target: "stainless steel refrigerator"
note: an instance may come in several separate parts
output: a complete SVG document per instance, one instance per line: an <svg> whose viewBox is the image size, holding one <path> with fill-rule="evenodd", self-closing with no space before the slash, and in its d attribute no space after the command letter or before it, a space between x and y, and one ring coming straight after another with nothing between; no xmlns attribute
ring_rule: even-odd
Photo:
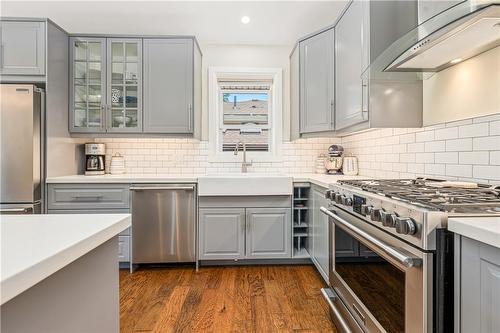
<svg viewBox="0 0 500 333"><path fill-rule="evenodd" d="M41 213L43 209L44 165L44 91L31 84L0 84L0 150L1 156L0 171L1 175L0 182L0 214L34 214Z"/></svg>

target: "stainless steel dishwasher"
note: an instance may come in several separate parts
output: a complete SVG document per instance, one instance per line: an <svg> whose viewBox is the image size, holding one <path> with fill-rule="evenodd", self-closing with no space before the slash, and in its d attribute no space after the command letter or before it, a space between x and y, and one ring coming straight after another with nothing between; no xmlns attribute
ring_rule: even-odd
<svg viewBox="0 0 500 333"><path fill-rule="evenodd" d="M170 263L195 262L196 226L196 184L178 184L148 185L131 185L132 201L132 264L151 263Z"/></svg>

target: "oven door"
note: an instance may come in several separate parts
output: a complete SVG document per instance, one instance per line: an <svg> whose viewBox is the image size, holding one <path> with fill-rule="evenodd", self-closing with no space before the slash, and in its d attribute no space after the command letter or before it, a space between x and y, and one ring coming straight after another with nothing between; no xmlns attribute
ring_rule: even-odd
<svg viewBox="0 0 500 333"><path fill-rule="evenodd" d="M336 206L329 210L321 206L321 211L329 217L330 241L330 268L330 280L331 290L322 291L332 310L332 318L338 327L344 331L359 332L432 332L432 278L432 254L425 253L400 240L394 236L364 221L365 220Z"/></svg>

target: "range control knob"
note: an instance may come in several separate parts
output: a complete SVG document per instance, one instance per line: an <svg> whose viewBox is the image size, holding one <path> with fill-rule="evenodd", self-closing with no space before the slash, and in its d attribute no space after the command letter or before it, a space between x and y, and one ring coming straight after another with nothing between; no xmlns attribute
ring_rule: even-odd
<svg viewBox="0 0 500 333"><path fill-rule="evenodd" d="M334 198L335 196L335 201L337 204L341 204L342 202L342 196L340 192L336 192Z"/></svg>
<svg viewBox="0 0 500 333"><path fill-rule="evenodd" d="M389 212L382 210L380 212L381 217L381 221L383 225L383 226L390 227L395 227L396 219L397 215L389 213Z"/></svg>
<svg viewBox="0 0 500 333"><path fill-rule="evenodd" d="M350 206L352 205L352 199L344 195L341 198L341 202L343 205Z"/></svg>
<svg viewBox="0 0 500 333"><path fill-rule="evenodd" d="M414 221L410 218L400 217L396 217L395 220L395 224L396 232L400 234L408 235L412 235L416 233L417 231L417 227Z"/></svg>
<svg viewBox="0 0 500 333"><path fill-rule="evenodd" d="M362 205L361 207L361 211L363 215L367 216L371 215L371 211L373 210L373 206L367 205Z"/></svg>
<svg viewBox="0 0 500 333"><path fill-rule="evenodd" d="M332 190L327 190L325 193L325 198L328 199L332 200L334 195L334 191Z"/></svg>
<svg viewBox="0 0 500 333"><path fill-rule="evenodd" d="M370 217L372 221L380 221L381 216L380 215L380 209L376 208L372 208L370 212Z"/></svg>

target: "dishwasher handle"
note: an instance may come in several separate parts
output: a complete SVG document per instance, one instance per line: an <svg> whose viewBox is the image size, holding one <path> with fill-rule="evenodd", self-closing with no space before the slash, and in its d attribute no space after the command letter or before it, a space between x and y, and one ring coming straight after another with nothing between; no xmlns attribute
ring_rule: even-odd
<svg viewBox="0 0 500 333"><path fill-rule="evenodd" d="M170 191L179 190L190 191L194 191L194 186L134 186L130 187L131 192L132 191L137 191L156 190L172 190Z"/></svg>

